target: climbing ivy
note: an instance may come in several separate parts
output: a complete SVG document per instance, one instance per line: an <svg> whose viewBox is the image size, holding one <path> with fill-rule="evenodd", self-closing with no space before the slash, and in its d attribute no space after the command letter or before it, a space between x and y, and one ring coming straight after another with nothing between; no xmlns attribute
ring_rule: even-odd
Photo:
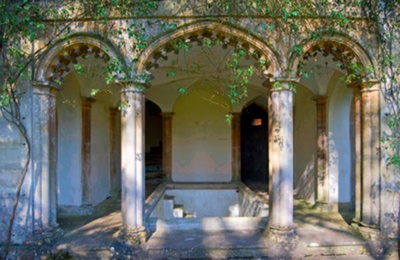
<svg viewBox="0 0 400 260"><path fill-rule="evenodd" d="M257 34L267 42L274 37L286 37L288 52L303 60L306 51L302 47L302 39L321 40L323 32L333 37L341 32L352 32L360 22L368 33L378 36L377 55L378 66L373 68L363 68L357 60L346 64L348 73L344 79L347 83L359 80L366 75L373 75L383 83L381 89L383 96L389 107L388 125L392 132L381 139L385 149L393 151L387 162L400 168L399 152L400 148L400 96L399 79L400 73L399 26L400 0L316 0L312 1L292 0L277 1L273 0L206 0L202 1L190 0L162 1L151 0L131 1L126 0L34 1L29 0L13 1L3 0L0 4L0 93L0 108L3 118L15 126L25 140L27 151L26 160L18 187L9 226L5 256L7 257L14 219L22 185L30 162L30 139L21 113L20 98L24 90L19 85L33 80L34 66L46 49L60 39L68 40L69 34L86 23L93 32L115 40L119 49L129 45L129 51L139 56L153 39L151 31L158 28L164 33L175 31L186 22L193 22L186 17L195 16L209 17L232 27L247 27L240 23L248 22L249 34ZM232 105L238 104L248 93L247 85L254 75L265 77L264 73L268 68L268 61L261 57L256 52L251 54L257 62L246 67L238 66L244 58L249 55L243 48L236 46L225 66L231 71L232 77L227 87L229 92L220 92L230 99ZM151 82L151 75L147 73L138 73L136 66L137 58L128 62L128 68L118 58L109 58L104 76L107 84L120 80L140 81L146 83ZM193 46L191 42L179 39L169 46L173 52L188 52ZM222 40L205 37L198 43L207 48L225 44ZM298 68L298 75L308 78L311 73L301 61ZM179 67L166 72L166 77L176 77L180 72ZM81 63L75 63L74 68L80 76L84 71ZM183 86L177 89L182 94L188 94L187 86ZM161 14L168 8L171 16L165 19ZM282 77L290 77L294 72L287 69ZM230 122L232 116L228 114L225 121ZM60 85L63 79L59 78L54 81ZM99 89L93 89L92 95L99 93ZM282 57L288 61L295 57ZM278 80L273 87L280 87ZM197 64L191 64L193 70ZM290 86L295 91L295 86Z"/></svg>

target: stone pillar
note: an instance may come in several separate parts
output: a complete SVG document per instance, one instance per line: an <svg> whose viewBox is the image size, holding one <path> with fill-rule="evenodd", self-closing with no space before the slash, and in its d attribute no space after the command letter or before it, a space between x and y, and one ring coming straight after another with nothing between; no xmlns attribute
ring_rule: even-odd
<svg viewBox="0 0 400 260"><path fill-rule="evenodd" d="M33 173L32 184L34 197L33 202L33 207L34 233L35 239L39 239L53 237L60 234L61 232L56 221L56 205L57 201L56 192L56 159L57 155L56 126L56 105L55 98L56 88L47 84L35 83L33 89L33 105L32 109L33 113L31 150L32 158Z"/></svg>
<svg viewBox="0 0 400 260"><path fill-rule="evenodd" d="M122 95L123 107L121 111L121 178L122 182L121 199L122 223L122 228L119 236L119 240L129 245L138 245L146 241L146 237L143 220L144 214L144 201L145 187L144 182L145 176L144 159L144 122L145 109L144 102L144 87L134 83L128 83L123 86L121 93Z"/></svg>
<svg viewBox="0 0 400 260"><path fill-rule="evenodd" d="M338 206L330 205L329 192L328 160L328 148L329 150L328 141L327 118L327 106L326 108L327 98L324 96L319 96L312 98L316 101L317 111L317 180L316 205L321 211L325 212L333 210Z"/></svg>
<svg viewBox="0 0 400 260"><path fill-rule="evenodd" d="M294 171L293 150L293 95L289 81L280 81L280 88L270 87L269 108L269 163L270 185L270 202L269 229L272 233L295 234L293 222L293 177Z"/></svg>
<svg viewBox="0 0 400 260"><path fill-rule="evenodd" d="M356 84L348 86L353 89L352 110L351 116L352 132L351 134L354 141L352 145L353 146L352 150L353 164L352 168L354 173L355 207L355 216L353 222L358 224L361 220L361 216L362 204L361 205L362 197L362 190L361 185L362 181L361 164L361 111L361 97L360 86Z"/></svg>
<svg viewBox="0 0 400 260"><path fill-rule="evenodd" d="M173 113L171 112L166 112L162 113L162 124L163 130L162 143L162 147L163 155L162 153L163 167L163 171L165 175L165 178L167 182L171 182L172 180L172 119Z"/></svg>
<svg viewBox="0 0 400 260"><path fill-rule="evenodd" d="M82 141L81 142L81 176L82 198L82 205L91 205L92 200L91 197L91 136L91 106L95 99L87 98L83 98L81 101L81 116L82 114L81 123L82 127L81 132Z"/></svg>
<svg viewBox="0 0 400 260"><path fill-rule="evenodd" d="M378 84L370 85L373 83L367 82L363 84L361 91L361 133L362 141L361 145L362 149L361 157L362 175L362 188L361 225L373 228L379 228L380 222L380 189L381 185L380 174L380 156L379 152L380 146L380 94Z"/></svg>
<svg viewBox="0 0 400 260"><path fill-rule="evenodd" d="M119 112L118 108L111 108L109 109L110 121L110 181L111 193L114 197L117 194L120 188L119 174L120 172L120 164L118 156L119 156L118 149L119 148L118 141L119 140L118 136L118 132L117 130L118 124L117 124Z"/></svg>
<svg viewBox="0 0 400 260"><path fill-rule="evenodd" d="M241 113L233 113L232 116L231 128L232 138L232 181L235 182L241 181Z"/></svg>

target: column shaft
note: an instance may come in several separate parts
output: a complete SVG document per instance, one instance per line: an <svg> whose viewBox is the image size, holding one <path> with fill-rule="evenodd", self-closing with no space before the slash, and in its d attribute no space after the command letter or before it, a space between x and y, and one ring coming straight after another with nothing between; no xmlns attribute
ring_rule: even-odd
<svg viewBox="0 0 400 260"><path fill-rule="evenodd" d="M110 184L111 190L113 194L117 193L120 187L119 174L119 168L118 149L118 139L117 123L119 111L117 108L110 108L109 112L110 114Z"/></svg>
<svg viewBox="0 0 400 260"><path fill-rule="evenodd" d="M165 175L166 181L172 181L172 119L173 113L169 112L164 112L166 113L162 113L162 123L163 129L162 142L163 144L162 149L163 153L162 157L163 163L163 171Z"/></svg>
<svg viewBox="0 0 400 260"><path fill-rule="evenodd" d="M355 193L354 191L355 199L354 197L355 203L355 214L354 221L358 223L361 219L362 193L361 183L362 185L361 160L361 150L362 152L361 145L361 95L359 86L354 86L353 89L352 110L351 119L353 125L352 128L353 133L352 134L354 142L353 144L352 154L354 159L353 163L354 179L354 185Z"/></svg>
<svg viewBox="0 0 400 260"><path fill-rule="evenodd" d="M82 198L82 204L90 205L92 200L91 197L91 107L94 100L86 98L87 99L82 99L81 103L82 117L82 130L81 137L82 135L81 152L81 158L82 162L81 169L81 176Z"/></svg>
<svg viewBox="0 0 400 260"><path fill-rule="evenodd" d="M362 205L361 220L363 225L375 227L379 227L380 219L380 163L379 152L380 142L379 119L379 88L373 87L367 87L361 90L361 109L362 139Z"/></svg>
<svg viewBox="0 0 400 260"><path fill-rule="evenodd" d="M275 90L273 88L270 92L269 115L269 156L270 178L270 204L269 227L272 229L285 230L289 230L293 229L293 94L289 87L285 81L283 89Z"/></svg>
<svg viewBox="0 0 400 260"><path fill-rule="evenodd" d="M122 97L126 105L121 112L121 173L122 185L121 202L123 227L128 230L134 230L143 226L144 202L144 152L144 94L134 86L130 86L122 91Z"/></svg>
<svg viewBox="0 0 400 260"><path fill-rule="evenodd" d="M35 86L33 92L33 120L32 131L33 135L32 142L33 183L34 191L34 230L45 230L57 226L56 219L56 186L55 166L56 160L56 135L55 94L53 90L46 86Z"/></svg>
<svg viewBox="0 0 400 260"><path fill-rule="evenodd" d="M327 123L327 111L326 106L327 98L323 96L319 96L314 98L316 102L317 108L317 203L324 204L328 207L329 201L329 187L328 164L328 146Z"/></svg>
<svg viewBox="0 0 400 260"><path fill-rule="evenodd" d="M240 181L241 179L241 113L233 113L232 122L231 121L232 141L232 181Z"/></svg>

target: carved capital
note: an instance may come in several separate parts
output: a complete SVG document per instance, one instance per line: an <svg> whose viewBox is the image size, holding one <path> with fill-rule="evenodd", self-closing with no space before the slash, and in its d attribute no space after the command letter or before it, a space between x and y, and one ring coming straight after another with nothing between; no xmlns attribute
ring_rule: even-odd
<svg viewBox="0 0 400 260"><path fill-rule="evenodd" d="M286 78L274 77L276 78L272 78L264 82L263 85L264 86L268 88L270 92L285 91L293 91L293 84L297 84L300 80L300 78Z"/></svg>

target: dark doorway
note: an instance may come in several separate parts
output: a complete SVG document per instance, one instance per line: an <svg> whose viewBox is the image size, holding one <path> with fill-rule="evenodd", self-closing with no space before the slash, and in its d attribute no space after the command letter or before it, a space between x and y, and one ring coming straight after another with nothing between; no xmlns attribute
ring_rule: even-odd
<svg viewBox="0 0 400 260"><path fill-rule="evenodd" d="M269 170L268 163L268 113L261 107L254 103L243 109L241 117L241 178L243 182L257 182L268 183L268 174Z"/></svg>
<svg viewBox="0 0 400 260"><path fill-rule="evenodd" d="M149 100L146 100L145 105L145 150L146 154L145 165L146 179L150 178L159 177L162 173L162 116L161 109L154 103Z"/></svg>

